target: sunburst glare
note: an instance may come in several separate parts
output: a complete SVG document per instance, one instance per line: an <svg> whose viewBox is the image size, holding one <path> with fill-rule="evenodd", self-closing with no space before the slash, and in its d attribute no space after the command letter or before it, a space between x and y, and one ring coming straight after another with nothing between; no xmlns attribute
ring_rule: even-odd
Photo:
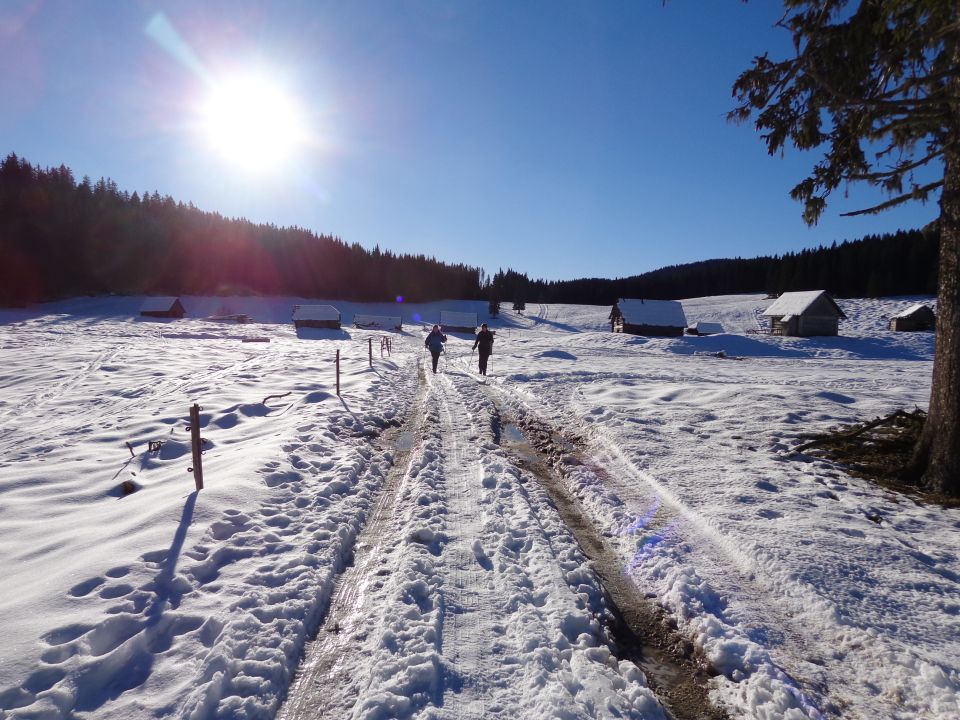
<svg viewBox="0 0 960 720"><path fill-rule="evenodd" d="M305 143L306 138L303 111L285 88L262 75L241 75L214 84L201 109L201 125L206 143L226 162L249 172L258 173L278 170L288 166Z"/></svg>

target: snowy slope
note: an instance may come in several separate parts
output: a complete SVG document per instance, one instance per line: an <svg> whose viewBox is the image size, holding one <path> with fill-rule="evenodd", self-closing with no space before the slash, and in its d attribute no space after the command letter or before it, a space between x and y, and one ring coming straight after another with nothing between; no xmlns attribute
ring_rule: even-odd
<svg viewBox="0 0 960 720"><path fill-rule="evenodd" d="M583 458L559 466L563 481L616 553L630 579L662 606L720 673L711 683L713 697L735 717L949 718L960 715L960 559L960 513L897 498L818 460L790 455L799 436L928 401L933 334L886 332L886 318L922 299L838 300L847 317L837 338L776 338L751 332L768 301L758 295L684 300L688 321L720 322L727 331L717 336L649 339L609 333L608 307L535 305L489 322L497 333L487 386L477 384L471 338L451 335L440 375L421 378L422 336L415 325L437 322L441 310L486 313L485 303L361 304L291 298L181 298L191 320L139 319L140 298L86 298L0 314L0 571L0 717L273 717L284 699L307 640L345 605L344 623L337 690L322 694L330 717L662 717L662 710L639 669L614 655L604 596L572 536L537 485L489 435L499 413L538 418L579 441ZM344 330L294 331L289 317L293 304L332 303L343 313ZM202 404L206 488L194 494L186 418L192 402ZM363 331L348 327L354 313L404 316L405 334ZM254 318L249 326L204 322L200 317L242 313ZM355 567L373 569L345 596L341 581ZM283 710L292 719L309 700L308 687ZM335 396L334 355L341 350L342 399ZM392 354L381 358L379 339L394 337ZM127 479L141 488L125 497L119 487Z"/></svg>

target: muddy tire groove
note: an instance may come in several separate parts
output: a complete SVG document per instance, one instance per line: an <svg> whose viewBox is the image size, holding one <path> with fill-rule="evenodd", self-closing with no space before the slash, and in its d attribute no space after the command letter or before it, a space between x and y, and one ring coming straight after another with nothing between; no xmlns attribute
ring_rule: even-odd
<svg viewBox="0 0 960 720"><path fill-rule="evenodd" d="M540 421L527 418L514 425L522 431L522 440L511 442L498 409L493 420L502 426L495 428L494 437L502 441L502 446L517 464L532 474L547 492L564 522L576 539L601 584L613 615L610 629L616 643L616 652L621 658L635 663L646 675L648 682L674 720L728 720L728 713L709 702L707 682L716 673L702 654L696 650L692 642L676 631L676 625L659 606L649 600L623 572L623 561L590 520L576 497L572 495L555 467L562 457L578 456L577 447Z"/></svg>

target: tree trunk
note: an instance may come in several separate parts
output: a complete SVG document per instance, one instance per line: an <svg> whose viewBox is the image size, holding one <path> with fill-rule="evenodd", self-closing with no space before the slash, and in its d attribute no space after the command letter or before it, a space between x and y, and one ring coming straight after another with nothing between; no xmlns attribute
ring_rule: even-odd
<svg viewBox="0 0 960 720"><path fill-rule="evenodd" d="M960 131L960 78L954 77L952 81L953 90L951 143L946 147L944 186L941 194L939 276L935 354L928 416L916 448L908 474L919 479L928 490L960 497L960 150L955 143ZM954 33L953 58L955 65L960 57L960 45Z"/></svg>

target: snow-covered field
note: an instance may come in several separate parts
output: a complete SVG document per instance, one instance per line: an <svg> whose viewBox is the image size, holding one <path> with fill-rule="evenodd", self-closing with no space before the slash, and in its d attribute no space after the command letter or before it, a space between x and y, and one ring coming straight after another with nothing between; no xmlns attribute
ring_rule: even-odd
<svg viewBox="0 0 960 720"><path fill-rule="evenodd" d="M662 607L720 674L709 681L711 698L734 718L960 718L960 513L893 495L820 460L790 453L803 435L928 402L933 334L887 332L885 319L918 299L839 300L846 315L839 338L796 339L753 334L762 295L684 300L687 320L723 323L725 335L656 339L609 334L606 307L535 305L489 322L497 338L485 384L478 378L470 338L451 335L439 374L423 373L422 327L445 310L486 312L485 302L402 306L405 333L292 329L291 298L182 298L192 319L164 321L137 318L139 298L85 298L0 314L0 718L417 718L662 718L660 702L637 666L620 656L609 629L610 608L589 562L542 485L499 442L505 423L544 422L572 443L555 473L641 594ZM194 401L202 405L205 489L194 493L187 411ZM334 302L348 323L354 313L397 315L399 306ZM196 317L247 312L253 324L221 324ZM334 356L341 351L341 398L335 394ZM394 337L391 354L381 357L380 338ZM306 647L308 660L283 705ZM125 480L140 488L125 496Z"/></svg>

